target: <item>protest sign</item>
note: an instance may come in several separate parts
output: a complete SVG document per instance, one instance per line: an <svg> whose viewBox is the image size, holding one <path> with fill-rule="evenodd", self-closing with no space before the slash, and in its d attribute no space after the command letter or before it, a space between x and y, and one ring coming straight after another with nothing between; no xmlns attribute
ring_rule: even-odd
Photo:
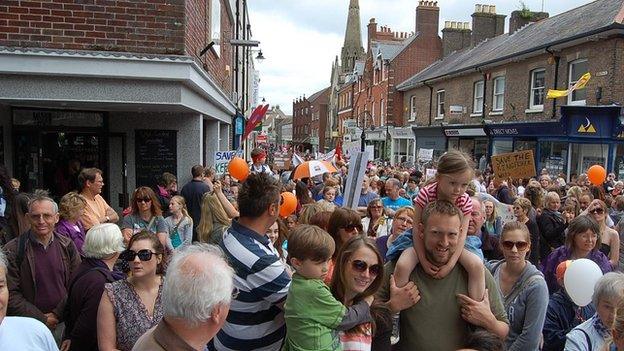
<svg viewBox="0 0 624 351"><path fill-rule="evenodd" d="M428 149L420 148L418 151L418 155L417 159L420 161L431 161L433 157L433 154L434 150L432 149Z"/></svg>
<svg viewBox="0 0 624 351"><path fill-rule="evenodd" d="M357 209L359 200L361 193L362 184L366 169L367 164L370 159L372 159L372 153L368 150L364 152L353 152L351 160L349 163L347 182L346 181L345 192L343 198L343 207L353 209Z"/></svg>
<svg viewBox="0 0 624 351"><path fill-rule="evenodd" d="M236 156L238 150L231 150L227 151L216 151L214 154L214 166L216 174L223 174L227 172L227 168L229 163L232 158ZM242 151L240 151L238 156L242 156Z"/></svg>
<svg viewBox="0 0 624 351"><path fill-rule="evenodd" d="M524 150L526 151L521 151L496 155L491 157L492 164L495 176L500 179L513 178L529 178L535 176L536 172L534 158L532 150Z"/></svg>

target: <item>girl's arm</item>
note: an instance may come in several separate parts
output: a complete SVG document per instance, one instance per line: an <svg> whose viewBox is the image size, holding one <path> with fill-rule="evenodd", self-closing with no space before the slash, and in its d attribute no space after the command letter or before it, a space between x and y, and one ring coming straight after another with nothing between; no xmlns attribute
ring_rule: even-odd
<svg viewBox="0 0 624 351"><path fill-rule="evenodd" d="M108 351L117 350L116 345L116 322L112 303L109 298L106 291L102 295L97 314L97 325L98 349L104 351Z"/></svg>
<svg viewBox="0 0 624 351"><path fill-rule="evenodd" d="M236 218L240 216L239 212L236 209L223 193L222 188L220 182L215 182L214 185L214 193L216 194L219 201L223 207L226 213L230 219Z"/></svg>
<svg viewBox="0 0 624 351"><path fill-rule="evenodd" d="M461 229L459 237L459 241L455 251L451 257L448 263L441 267L438 272L436 278L441 279L448 275L455 266L459 258L463 251L467 233L468 226L470 219L470 215L464 215L462 220Z"/></svg>

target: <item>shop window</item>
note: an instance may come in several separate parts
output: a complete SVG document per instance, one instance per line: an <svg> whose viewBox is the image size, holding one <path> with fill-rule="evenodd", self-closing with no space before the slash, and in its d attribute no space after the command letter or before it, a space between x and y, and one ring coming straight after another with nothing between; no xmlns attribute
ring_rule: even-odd
<svg viewBox="0 0 624 351"><path fill-rule="evenodd" d="M482 113L483 111L484 99L484 81L479 81L474 83L473 90L473 113Z"/></svg>
<svg viewBox="0 0 624 351"><path fill-rule="evenodd" d="M601 165L606 168L606 161L608 156L609 144L571 144L570 171L572 173L580 174L587 172L588 168L594 165Z"/></svg>
<svg viewBox="0 0 624 351"><path fill-rule="evenodd" d="M562 142L542 141L540 144L540 153L541 157L540 159L538 173L545 168L550 176L556 176L567 173L568 153L568 142ZM576 173L573 170L572 173Z"/></svg>
<svg viewBox="0 0 624 351"><path fill-rule="evenodd" d="M618 180L624 180L624 145L620 144L616 144L616 149L614 155L614 173L616 173L616 176Z"/></svg>
<svg viewBox="0 0 624 351"><path fill-rule="evenodd" d="M483 171L486 168L488 160L487 154L488 150L488 139L482 138L476 138L474 145L474 153L473 153L475 161L477 161L479 169Z"/></svg>
<svg viewBox="0 0 624 351"><path fill-rule="evenodd" d="M494 78L493 101L493 111L502 111L504 107L505 80L504 76Z"/></svg>
<svg viewBox="0 0 624 351"><path fill-rule="evenodd" d="M512 152L513 148L513 140L494 140L492 146L493 144L492 151L492 155L496 155L505 153Z"/></svg>
<svg viewBox="0 0 624 351"><path fill-rule="evenodd" d="M445 90L438 90L436 96L437 105L436 116L437 119L441 119L444 118L445 108Z"/></svg>
<svg viewBox="0 0 624 351"><path fill-rule="evenodd" d="M518 151L533 150L535 151L537 147L537 142L534 140L516 140L514 144L514 151Z"/></svg>
<svg viewBox="0 0 624 351"><path fill-rule="evenodd" d="M571 88L579 80L581 76L588 72L588 61L584 59L574 61L569 64L569 75L568 79L569 83L568 87ZM585 105L587 92L586 88L582 88L574 91L568 95L568 104L575 105Z"/></svg>
<svg viewBox="0 0 624 351"><path fill-rule="evenodd" d="M544 100L545 84L545 69L536 69L531 72L531 82L530 101L529 108L536 110L543 109Z"/></svg>
<svg viewBox="0 0 624 351"><path fill-rule="evenodd" d="M415 121L416 119L417 110L416 109L416 96L411 96L410 101L410 111L409 120L411 121Z"/></svg>

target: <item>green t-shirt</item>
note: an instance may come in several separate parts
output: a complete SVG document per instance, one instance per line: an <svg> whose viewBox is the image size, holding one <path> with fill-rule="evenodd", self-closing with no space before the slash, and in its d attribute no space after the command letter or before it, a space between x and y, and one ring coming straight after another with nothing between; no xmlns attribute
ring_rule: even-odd
<svg viewBox="0 0 624 351"><path fill-rule="evenodd" d="M283 350L295 351L314 350L341 350L337 331L335 330L340 324L347 311L346 307L333 297L327 285L320 279L308 279L294 273L284 307L287 332Z"/></svg>
<svg viewBox="0 0 624 351"><path fill-rule="evenodd" d="M400 339L394 350L424 350L437 351L456 350L464 346L465 339L470 332L470 324L462 319L459 301L455 295L459 293L468 295L467 289L468 275L464 268L458 263L445 279L435 279L426 274L419 264L413 271L409 279L417 285L422 299L416 304L400 313ZM486 287L489 291L490 308L497 320L509 323L502 302L499 291L493 278L489 271L485 269ZM391 262L386 265L384 282L377 296L384 302L389 299L389 274L394 271L394 266Z"/></svg>

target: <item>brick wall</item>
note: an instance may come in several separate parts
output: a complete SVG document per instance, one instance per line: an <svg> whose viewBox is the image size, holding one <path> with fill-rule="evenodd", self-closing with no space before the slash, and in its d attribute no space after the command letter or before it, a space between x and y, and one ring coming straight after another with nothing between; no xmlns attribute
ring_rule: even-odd
<svg viewBox="0 0 624 351"><path fill-rule="evenodd" d="M531 120L550 120L553 116L553 100L545 99L543 112L526 112L529 106L530 72L535 69L544 68L546 75L546 90L554 88L555 60L547 54L539 56L519 62L514 62L485 71L489 78L486 82L485 99L485 119L495 122ZM587 85L587 105L598 105L624 102L624 78L619 69L624 63L624 39L616 38L597 42L591 42L561 51L556 53L560 58L556 89L567 89L569 62L586 57L592 78ZM409 117L410 96L415 95L417 100L417 113L416 124L420 126L429 125L429 108L433 109L432 123L436 125L440 122L470 124L481 123L481 116L470 116L473 110L473 83L484 78L482 74L476 72L454 78L431 83L434 91L431 107L429 99L429 87L421 86L403 93L405 97L402 104L404 120ZM491 113L493 84L493 78L505 75L505 94L502 114ZM440 89L445 89L445 116L443 120L435 120L436 91ZM465 113L450 116L449 105L459 105L465 107ZM559 106L567 104L567 98L556 99L556 117L559 117ZM602 87L602 99L598 102L595 92L598 87Z"/></svg>
<svg viewBox="0 0 624 351"><path fill-rule="evenodd" d="M305 139L310 135L309 130L311 122L310 108L311 104L306 98L298 99L293 102L293 142L296 143L300 142ZM308 126L308 133L305 132L305 126ZM308 140L305 142L309 142L309 138ZM308 109L306 113L306 108Z"/></svg>
<svg viewBox="0 0 624 351"><path fill-rule="evenodd" d="M70 0L40 1L27 1L8 0L0 2L0 44L8 46L113 51L158 54L182 54L184 49L184 0L139 0L127 1L105 0L92 0L76 1Z"/></svg>

